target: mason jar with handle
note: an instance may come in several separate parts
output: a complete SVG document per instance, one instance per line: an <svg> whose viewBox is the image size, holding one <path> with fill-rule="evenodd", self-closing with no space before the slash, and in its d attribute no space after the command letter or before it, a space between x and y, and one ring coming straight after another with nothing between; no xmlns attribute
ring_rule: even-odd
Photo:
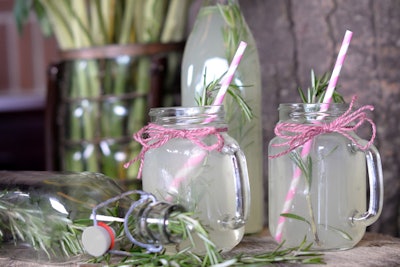
<svg viewBox="0 0 400 267"><path fill-rule="evenodd" d="M299 246L303 240L312 244L311 250L340 250L352 248L362 239L367 226L375 222L381 214L383 199L383 176L380 155L373 143L376 131L374 123L368 117L366 111L372 110L372 106L364 106L356 110L353 109L354 98L350 105L344 104L280 104L279 109L279 121L275 129L276 137L271 140L269 147L269 230L278 242L284 242L284 246ZM372 136L370 140L365 140L356 135L355 131L361 126L368 124L372 127Z"/></svg>
<svg viewBox="0 0 400 267"><path fill-rule="evenodd" d="M236 141L227 134L227 126L224 120L224 111L223 106L202 106L198 107L184 107L154 108L149 111L151 123L135 135L135 139L143 145L143 165L142 172L143 190L154 194L158 199L182 205L187 211L192 212L203 224L209 232L209 236L219 250L226 251L230 250L240 242L244 234L244 228L248 213L250 199L249 184L246 160L244 155ZM201 253L205 251L200 242L195 242L199 244L192 250ZM185 247L181 243L181 248Z"/></svg>

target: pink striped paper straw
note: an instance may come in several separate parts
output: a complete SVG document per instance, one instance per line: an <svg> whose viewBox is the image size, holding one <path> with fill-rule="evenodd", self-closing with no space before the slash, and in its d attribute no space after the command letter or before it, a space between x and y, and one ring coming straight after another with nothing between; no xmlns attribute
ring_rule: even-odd
<svg viewBox="0 0 400 267"><path fill-rule="evenodd" d="M222 104L228 88L234 76L236 70L241 60L245 50L247 46L246 42L241 41L230 64L227 72L221 81L221 86L217 94L212 105L214 106ZM182 181L184 181L191 171L195 168L202 163L206 155L206 151L202 150L195 151L188 160L177 173L174 178L168 190L170 192L177 193L178 188ZM170 200L172 194L168 195L166 200ZM210 118L205 121L210 122L214 119Z"/></svg>
<svg viewBox="0 0 400 267"><path fill-rule="evenodd" d="M336 86L342 66L344 62L349 45L353 34L351 31L347 30L344 37L333 71L323 100L323 103L329 104L331 102L334 90ZM286 196L282 211L281 213L289 213L292 203L296 190L298 184L301 176L301 170L296 166L292 179L289 190ZM282 240L282 233L286 218L280 215L275 235L275 240L280 243ZM304 144L303 148L301 152L301 157L303 158L309 154L312 143L312 139ZM329 105L322 105L321 111L326 111Z"/></svg>
<svg viewBox="0 0 400 267"><path fill-rule="evenodd" d="M217 95L214 100L213 105L221 105L223 101L226 94L228 88L234 76L236 70L241 60L245 50L247 46L246 42L241 41L237 50L234 56L226 74L223 78L221 82L221 86L219 91L218 91Z"/></svg>
<svg viewBox="0 0 400 267"><path fill-rule="evenodd" d="M347 30L344 37L338 56L335 65L324 97L323 102L328 104L331 102L333 93L337 83L340 73L342 67L345 59L346 57L347 51L351 41L353 33L351 31ZM326 107L327 109L327 105L323 105Z"/></svg>

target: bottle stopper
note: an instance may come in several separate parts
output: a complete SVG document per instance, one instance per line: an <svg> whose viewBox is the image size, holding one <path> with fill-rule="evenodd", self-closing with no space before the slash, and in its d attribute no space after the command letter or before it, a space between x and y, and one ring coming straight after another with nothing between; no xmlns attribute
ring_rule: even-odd
<svg viewBox="0 0 400 267"><path fill-rule="evenodd" d="M100 222L96 225L90 226L85 229L82 234L82 243L87 253L95 257L98 257L103 255L108 251L113 248L115 239L115 234L114 230L105 223Z"/></svg>

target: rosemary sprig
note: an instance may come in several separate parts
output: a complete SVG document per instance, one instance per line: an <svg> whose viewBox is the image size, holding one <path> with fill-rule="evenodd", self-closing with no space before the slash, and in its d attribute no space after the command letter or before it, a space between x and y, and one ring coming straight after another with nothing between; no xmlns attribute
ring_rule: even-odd
<svg viewBox="0 0 400 267"><path fill-rule="evenodd" d="M310 155L303 157L295 150L294 150L288 155L294 163L301 171L306 183L306 190L305 195L307 203L310 219L309 221L302 217L298 215L291 213L284 213L279 215L285 217L286 217L306 222L309 225L314 236L314 241L318 246L320 243L311 199L311 193L310 193L312 182L312 173L313 163L312 159ZM331 76L328 72L320 77L316 76L313 70L311 70L311 86L307 88L305 93L299 86L298 91L302 101L309 104L314 103L322 103L329 83L330 76ZM333 94L332 99L334 103L344 103L343 97L335 89Z"/></svg>
<svg viewBox="0 0 400 267"><path fill-rule="evenodd" d="M179 266L183 267L188 266L216 266L220 267L227 266L242 266L251 264L253 266L262 266L266 264L284 262L309 264L310 263L323 263L322 254L310 251L310 245L307 245L305 239L298 247L282 249L282 244L273 251L255 255L244 255L242 254L232 258L224 258L210 239L207 231L198 220L192 217L193 213L176 213L171 215L167 228L172 233L183 236L183 239L187 239L191 241L191 245L194 247L193 234L196 234L203 242L206 249L205 255L198 255L191 252L189 247L175 254L162 253L150 254L137 247L132 248L131 256L125 258L117 263L111 264L112 260L108 258L110 266L126 266L127 264L131 266ZM101 262L102 259L97 259L97 262Z"/></svg>
<svg viewBox="0 0 400 267"><path fill-rule="evenodd" d="M80 233L82 228L78 225L74 225L64 214L56 212L51 212L51 207L43 207L31 200L29 196L18 192L11 192L3 191L0 195L0 231L1 243L7 241L10 237L14 244L20 241L29 243L35 250L41 250L46 253L49 259L56 255L61 250L66 257L70 256L85 253L77 237ZM42 210L46 208L46 212Z"/></svg>
<svg viewBox="0 0 400 267"><path fill-rule="evenodd" d="M232 258L225 258L216 250L215 246L210 240L207 232L199 222L191 217L191 214L179 213L170 221L169 229L184 234L190 241L194 232L203 240L206 247L206 255L198 255L191 252L190 247L175 254L159 253L151 254L147 253L142 249L134 246L131 251L131 256L114 263L112 259L108 256L100 258L94 259L93 262L102 262L106 260L110 267L117 266L179 266L183 267L190 266L214 266L218 267L231 266L263 266L267 264L287 262L288 263L297 263L308 264L323 263L322 254L310 251L310 245L306 244L306 239L297 247L282 249L282 244L273 251L254 255L245 255L241 254Z"/></svg>
<svg viewBox="0 0 400 267"><path fill-rule="evenodd" d="M265 266L265 264L284 263L316 264L320 264L324 263L322 256L322 254L314 251L310 251L311 245L306 243L306 238L304 238L300 245L296 247L290 248L282 249L283 243L278 246L274 251L256 255L252 256L241 255L235 258L237 260L233 266ZM220 265L223 266L229 266L227 265Z"/></svg>
<svg viewBox="0 0 400 267"><path fill-rule="evenodd" d="M320 242L316 224L315 219L313 207L311 199L311 195L312 173L312 160L310 156L306 156L304 160L303 159L299 153L295 150L294 150L288 155L291 159L301 171L304 178L305 178L306 184L306 190L305 195L309 212L310 219L309 224L311 228L314 238L315 243L320 246Z"/></svg>
<svg viewBox="0 0 400 267"><path fill-rule="evenodd" d="M221 87L220 82L225 74L225 73L220 77L207 84L203 84L203 88L202 94L195 99L197 106L213 105L212 104L218 92ZM228 88L227 92L238 106L242 112L247 121L251 121L253 119L254 115L250 106L246 103L245 99L241 95L241 88L246 86L239 86L232 84ZM204 83L207 81L206 76L206 70L203 79Z"/></svg>
<svg viewBox="0 0 400 267"><path fill-rule="evenodd" d="M194 246L194 234L201 239L206 250L205 255L198 255L190 251L190 246L175 254L169 254L164 251L160 253L149 253L144 249L130 244L124 237L123 223L113 224L117 240L125 251L129 251L130 256L116 258L109 254L88 261L95 263L105 263L109 266L209 266L240 266L247 265L259 266L267 264L280 262L301 263L322 263L323 259L320 254L309 251L310 246L306 245L305 241L298 247L283 249L279 246L275 251L254 255L239 255L230 259L223 256L210 239L206 228L190 213L181 213L177 212L172 214L167 226L169 232L175 235L181 235L183 239L191 240L191 245ZM93 223L90 219L83 219L71 221L65 214L51 211L51 206L48 207L38 200L33 199L29 194L21 194L17 191L2 191L0 195L0 245L7 237L16 243L21 240L30 244L34 249L43 251L48 255L49 259L63 255L67 257L84 253L80 240L82 231ZM106 211L112 216L118 216L118 205Z"/></svg>
<svg viewBox="0 0 400 267"><path fill-rule="evenodd" d="M317 229L317 225L315 221L315 218L311 198L311 193L310 193L312 181L312 165L313 161L309 155L304 158L302 158L298 152L294 150L288 155L294 163L301 171L304 178L306 182L306 186L305 195L309 212L310 220L308 220L303 217L296 214L290 213L281 213L280 216L305 222L309 225L314 236L314 240L317 245L321 244L320 243L319 237ZM329 226L331 225L317 224L338 234L343 238L347 240L352 240L352 237L346 232L342 230L335 227ZM323 156L322 160L326 157L334 152L338 148L336 145L330 152Z"/></svg>
<svg viewBox="0 0 400 267"><path fill-rule="evenodd" d="M304 91L299 87L298 89L301 99L304 103L322 103L324 97L326 92L327 87L329 83L330 75L331 74L327 72L320 77L315 76L315 74L313 70L311 70L311 87L308 87L306 93L302 92ZM338 90L334 90L334 92L332 96L332 99L334 103L344 103L344 98L336 91Z"/></svg>

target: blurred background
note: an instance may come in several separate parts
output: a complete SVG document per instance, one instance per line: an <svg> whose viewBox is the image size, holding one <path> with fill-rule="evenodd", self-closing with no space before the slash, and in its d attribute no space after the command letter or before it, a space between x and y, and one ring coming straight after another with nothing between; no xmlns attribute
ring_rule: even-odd
<svg viewBox="0 0 400 267"><path fill-rule="evenodd" d="M348 29L354 33L344 66L341 72L338 89L348 102L356 93L360 105L371 104L375 106L373 117L378 129L376 144L381 153L385 183L385 198L383 215L369 230L399 236L400 126L400 0L355 0L351 1L339 0L307 0L303 1L287 0L239 0L243 12L257 42L261 65L263 89L263 120L264 156L267 152L266 146L273 135L273 128L278 118L277 105L283 102L299 102L297 87L307 88L310 83L310 72L312 68L319 75L332 70L344 33ZM54 38L44 38L33 15L21 34L18 33L12 12L14 0L0 0L0 169L17 170L42 170L46 169L45 158L44 116L46 101L46 75L49 64L58 61L58 50ZM191 9L189 21L193 21L200 2L195 0ZM264 160L265 186L266 191L267 156Z"/></svg>

